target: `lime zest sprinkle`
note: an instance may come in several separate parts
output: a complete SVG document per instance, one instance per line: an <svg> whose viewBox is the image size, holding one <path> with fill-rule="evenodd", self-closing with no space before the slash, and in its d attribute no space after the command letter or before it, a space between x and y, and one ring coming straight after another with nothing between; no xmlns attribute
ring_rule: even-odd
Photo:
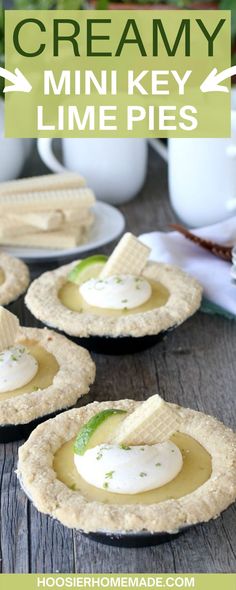
<svg viewBox="0 0 236 590"><path fill-rule="evenodd" d="M115 472L116 471L112 470L106 473L105 474L105 479L112 479L113 475Z"/></svg>

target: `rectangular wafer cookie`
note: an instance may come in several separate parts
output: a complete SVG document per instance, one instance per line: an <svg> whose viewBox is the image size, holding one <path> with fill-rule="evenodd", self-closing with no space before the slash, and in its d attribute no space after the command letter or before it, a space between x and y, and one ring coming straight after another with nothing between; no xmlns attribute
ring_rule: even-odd
<svg viewBox="0 0 236 590"><path fill-rule="evenodd" d="M94 216L91 211L87 216L79 222L68 223L64 221L62 216L62 221L58 228L54 229L51 231L47 229L43 230L40 228L32 226L19 223L15 223L7 218L0 219L0 242L4 243L8 240L11 241L11 239L21 236L25 236L27 240L28 235L38 234L44 232L45 237L46 236L51 233L57 231L69 233L71 231L76 233L81 229L89 228L92 224L94 220Z"/></svg>
<svg viewBox="0 0 236 590"><path fill-rule="evenodd" d="M168 404L157 394L151 397L140 405L135 411L127 416L122 422L112 442L119 444L134 445L144 444L149 445L155 444L169 439L171 435L179 429L181 424L181 419L179 413Z"/></svg>
<svg viewBox="0 0 236 590"><path fill-rule="evenodd" d="M151 250L132 234L128 232L123 236L106 263L101 273L101 278L122 274L140 275L144 268Z"/></svg>
<svg viewBox="0 0 236 590"><path fill-rule="evenodd" d="M0 218L0 240L6 238L10 238L14 236L23 236L29 234L38 233L44 231L46 232L50 230L44 229L36 226L25 224L23 220L23 215L22 217L22 221L13 218L3 217ZM56 230L62 229L65 224L63 219L63 215L61 215L61 222L57 224L57 228L53 227L51 231Z"/></svg>
<svg viewBox="0 0 236 590"><path fill-rule="evenodd" d="M27 225L23 223L15 223L14 220L10 220L5 218L1 218L0 221L0 242L6 238L10 238L13 236L23 236L28 234L29 233L36 233L43 230L41 230L32 226Z"/></svg>
<svg viewBox="0 0 236 590"><path fill-rule="evenodd" d="M79 227L73 228L71 226L69 230L56 231L48 232L41 232L29 234L0 238L0 245L6 245L38 248L53 249L63 249L76 247L79 244L84 243L86 238L88 229L84 227L77 228Z"/></svg>
<svg viewBox="0 0 236 590"><path fill-rule="evenodd" d="M7 349L13 345L15 341L16 335L19 329L19 321L17 317L6 309L0 305L0 352Z"/></svg>
<svg viewBox="0 0 236 590"><path fill-rule="evenodd" d="M0 195L16 194L29 192L50 191L61 190L84 187L86 184L85 179L77 173L69 172L65 172L32 177L9 181L0 183Z"/></svg>
<svg viewBox="0 0 236 590"><path fill-rule="evenodd" d="M80 223L85 222L85 224L89 217L89 220L92 214L94 218L94 213L87 207L83 208L73 209L64 209L62 213L64 218L65 222L70 223Z"/></svg>
<svg viewBox="0 0 236 590"><path fill-rule="evenodd" d="M9 214L8 219L17 224L22 224L37 228L41 230L50 230L59 229L64 221L63 211L59 210L52 210L50 211L44 211L24 213L24 214L19 213L15 213ZM1 224L2 219L0 223Z"/></svg>
<svg viewBox="0 0 236 590"><path fill-rule="evenodd" d="M54 191L49 191L37 192L0 195L0 207L1 213L12 212L34 212L43 210L46 211L53 209L76 208L84 208L93 206L95 202L95 197L93 191L88 188L83 188L79 189L69 189Z"/></svg>

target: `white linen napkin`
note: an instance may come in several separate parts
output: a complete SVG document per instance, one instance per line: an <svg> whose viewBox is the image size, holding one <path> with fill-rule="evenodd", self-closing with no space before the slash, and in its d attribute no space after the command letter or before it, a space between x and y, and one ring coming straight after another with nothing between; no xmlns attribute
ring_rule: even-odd
<svg viewBox="0 0 236 590"><path fill-rule="evenodd" d="M236 282L233 282L230 274L231 268L231 264L216 257L206 250L188 240L183 236L175 232L166 233L157 231L140 235L139 238L152 249L150 259L167 263L175 264L193 276L202 284L204 292L204 297L230 314L236 316ZM218 224L192 230L195 233L201 237L220 243L227 245L232 244L236 244L236 216Z"/></svg>

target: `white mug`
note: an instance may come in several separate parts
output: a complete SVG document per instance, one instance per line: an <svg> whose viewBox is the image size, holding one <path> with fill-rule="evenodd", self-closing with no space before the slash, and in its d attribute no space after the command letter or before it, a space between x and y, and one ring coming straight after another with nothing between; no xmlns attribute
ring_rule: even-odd
<svg viewBox="0 0 236 590"><path fill-rule="evenodd" d="M168 140L168 148L161 142L151 142L154 148L168 163L168 175L170 199L174 210L179 218L189 227L197 227L214 224L228 218L236 213L236 110L232 110L231 116L232 122L232 138L188 138L184 139L174 138Z"/></svg>
<svg viewBox="0 0 236 590"><path fill-rule="evenodd" d="M52 138L42 138L38 140L38 151L44 163L54 172L60 172L66 169L77 172L86 178L87 183L94 191L97 198L112 204L120 204L128 201L134 197L142 187L146 177L147 167L147 142L145 139L133 138L68 138L62 139L62 150L64 166L59 162L52 151Z"/></svg>
<svg viewBox="0 0 236 590"><path fill-rule="evenodd" d="M4 138L4 101L0 98L0 182L3 182L14 179L18 177L29 154L30 149L32 140L26 139L8 138Z"/></svg>

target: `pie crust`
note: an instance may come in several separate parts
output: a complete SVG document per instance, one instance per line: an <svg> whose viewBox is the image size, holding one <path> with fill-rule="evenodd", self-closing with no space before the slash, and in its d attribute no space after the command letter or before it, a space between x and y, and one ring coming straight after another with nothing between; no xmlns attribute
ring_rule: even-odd
<svg viewBox="0 0 236 590"><path fill-rule="evenodd" d="M5 278L4 282L0 286L0 305L7 305L12 302L16 300L19 296L23 294L27 288L29 284L30 279L29 272L27 267L22 261L7 254L0 251L0 269L4 271Z"/></svg>
<svg viewBox="0 0 236 590"><path fill-rule="evenodd" d="M78 491L72 491L65 484L58 480L52 466L55 453L65 442L72 439L78 432L82 425L96 413L107 408L119 408L133 411L139 403L132 400L123 400L114 402L95 402L79 409L75 409L65 412L54 419L37 427L19 451L18 476L25 491L39 511L50 515L69 527L88 532L124 533L145 531L174 533L184 527L215 518L236 499L236 434L212 417L190 409L174 406L183 416L183 427L180 431L194 437L212 456L212 473L210 478L201 486L193 492L176 500L172 499L149 505L137 504L123 505L107 504L89 501Z"/></svg>
<svg viewBox="0 0 236 590"><path fill-rule="evenodd" d="M0 395L0 426L25 424L43 416L49 415L54 412L73 406L79 398L88 393L90 384L93 383L95 376L95 366L88 352L81 347L73 343L63 336L47 329L27 328L21 327L17 338L14 344L19 344L26 339L37 341L43 348L54 356L60 368L54 377L52 385L46 388L12 397L1 401Z"/></svg>
<svg viewBox="0 0 236 590"><path fill-rule="evenodd" d="M201 302L202 288L198 282L177 267L153 262L148 263L143 274L146 278L158 281L168 289L170 295L166 304L161 307L140 313L125 314L119 317L102 315L86 312L79 313L72 311L64 306L58 297L58 293L67 280L68 272L79 262L76 261L52 271L44 273L32 283L26 295L25 300L27 306L34 316L48 325L59 329L72 336L86 337L93 336L105 336L109 337L128 336L139 337L156 334L169 328L180 324L198 309Z"/></svg>

